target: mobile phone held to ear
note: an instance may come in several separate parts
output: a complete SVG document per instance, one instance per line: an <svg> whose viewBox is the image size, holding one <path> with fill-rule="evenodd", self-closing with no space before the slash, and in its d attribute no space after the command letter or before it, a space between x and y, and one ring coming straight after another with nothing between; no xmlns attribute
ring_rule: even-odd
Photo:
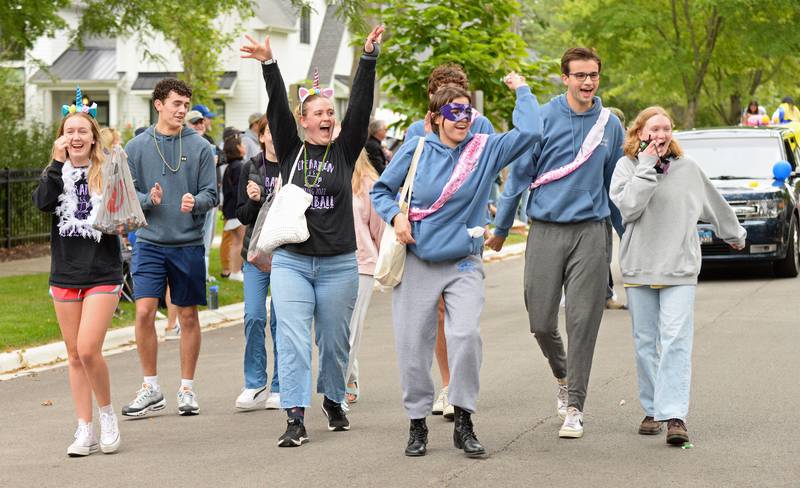
<svg viewBox="0 0 800 488"><path fill-rule="evenodd" d="M640 143L638 149L637 154L643 151L648 147L651 142L651 137L647 137L649 138L645 141L640 141Z"/></svg>

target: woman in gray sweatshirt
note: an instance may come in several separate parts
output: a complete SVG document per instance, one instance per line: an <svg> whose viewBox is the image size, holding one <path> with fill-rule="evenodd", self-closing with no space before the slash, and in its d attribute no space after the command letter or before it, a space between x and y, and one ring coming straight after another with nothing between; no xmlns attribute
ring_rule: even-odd
<svg viewBox="0 0 800 488"><path fill-rule="evenodd" d="M685 420L688 412L693 334L693 313L696 284L701 265L701 251L696 225L699 220L710 223L717 235L735 249L744 248L746 234L733 211L695 161L684 155L677 141L672 138L673 121L663 108L655 106L643 110L628 129L623 149L625 155L617 163L610 186L610 197L620 210L625 228L620 247L620 263L632 318L641 405L646 414L638 430L641 435L656 435L662 431L662 422L667 422L667 444L681 445L689 441Z"/></svg>

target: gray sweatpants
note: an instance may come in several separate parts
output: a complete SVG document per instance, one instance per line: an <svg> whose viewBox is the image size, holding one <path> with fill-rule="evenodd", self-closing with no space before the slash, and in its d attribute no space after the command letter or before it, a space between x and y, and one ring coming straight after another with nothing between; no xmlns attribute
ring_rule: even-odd
<svg viewBox="0 0 800 488"><path fill-rule="evenodd" d="M583 411L596 340L605 304L608 275L607 257L610 252L609 228L605 222L587 222L564 224L536 221L531 225L526 248L524 283L525 302L528 313L531 331L534 335L556 378L567 378L569 387L569 405ZM566 330L568 338L568 349L566 353L558 328L558 316L562 285L565 292L566 318Z"/></svg>
<svg viewBox="0 0 800 488"><path fill-rule="evenodd" d="M474 255L456 260L441 262L424 261L409 252L406 258L402 282L393 290L393 316L397 357L400 371L404 408L409 419L419 419L430 415L436 392L431 374L431 367L437 331L438 301L443 294L446 306L445 319L445 333L451 378L448 390L448 398L450 403L470 412L475 413L479 388L479 373L482 360L482 340L480 336L479 321L484 303L484 273L481 257Z"/></svg>

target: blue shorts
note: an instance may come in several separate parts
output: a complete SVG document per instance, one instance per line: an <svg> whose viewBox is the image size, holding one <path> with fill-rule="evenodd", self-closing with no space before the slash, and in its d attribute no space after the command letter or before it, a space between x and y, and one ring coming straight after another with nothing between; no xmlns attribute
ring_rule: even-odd
<svg viewBox="0 0 800 488"><path fill-rule="evenodd" d="M179 247L164 247L137 240L132 252L131 269L133 278L134 298L162 298L165 293L165 286L169 283L171 300L173 304L182 307L201 305L206 305L205 270L204 249L202 245Z"/></svg>

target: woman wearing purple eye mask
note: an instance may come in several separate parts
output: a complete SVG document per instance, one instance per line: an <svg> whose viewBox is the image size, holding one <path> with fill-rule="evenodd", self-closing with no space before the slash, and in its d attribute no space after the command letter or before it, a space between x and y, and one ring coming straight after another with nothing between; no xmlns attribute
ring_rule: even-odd
<svg viewBox="0 0 800 488"><path fill-rule="evenodd" d="M470 414L476 412L483 344L479 332L479 318L484 302L484 274L480 255L483 247L483 228L490 187L497 173L506 165L520 156L541 138L541 125L537 101L522 77L512 72L504 80L517 96L513 117L514 129L502 134L473 134L470 130L470 96L461 87L445 86L432 95L429 107L433 132L424 137L424 145L415 176L408 216L402 213L394 197L406 178L419 137L402 146L371 191L373 206L384 220L393 224L398 240L409 245L403 278L393 292L393 317L405 412L411 421L409 442L404 453L409 456L422 456L426 453L427 435L426 416L431 413L435 392L430 372L436 333L437 302L444 295L446 306L445 330L451 375L448 398L455 411L454 445L472 458L487 454L474 433Z"/></svg>

